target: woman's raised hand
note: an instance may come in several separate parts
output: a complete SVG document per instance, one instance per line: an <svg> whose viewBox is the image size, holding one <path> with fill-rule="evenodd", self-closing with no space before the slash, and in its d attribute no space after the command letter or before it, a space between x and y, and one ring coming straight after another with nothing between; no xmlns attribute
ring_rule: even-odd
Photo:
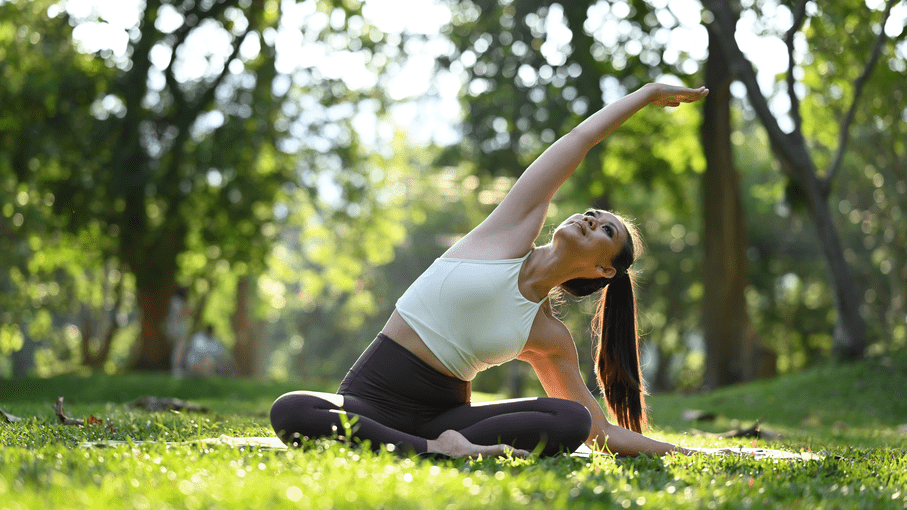
<svg viewBox="0 0 907 510"><path fill-rule="evenodd" d="M709 91L704 87L694 89L659 83L652 83L645 85L649 90L651 97L650 104L661 107L674 107L678 106L682 103L691 103L706 97Z"/></svg>

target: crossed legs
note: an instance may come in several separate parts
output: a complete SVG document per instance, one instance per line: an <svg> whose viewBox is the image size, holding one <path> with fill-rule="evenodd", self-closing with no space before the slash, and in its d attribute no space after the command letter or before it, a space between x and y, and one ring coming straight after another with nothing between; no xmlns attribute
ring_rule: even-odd
<svg viewBox="0 0 907 510"><path fill-rule="evenodd" d="M415 411L411 414L399 410L390 410L355 396L315 392L298 391L285 394L276 400L271 409L271 424L281 440L288 444L298 443L301 437L330 437L344 435L344 416L348 424L352 422L353 437L371 442L372 448L377 449L382 444L393 444L399 449L418 453L435 452L450 454L455 452L443 451L451 439L451 434L444 435L446 431L454 430L471 444L482 446L507 445L518 450L537 451L544 456L573 451L588 438L591 425L591 415L581 404L567 400L548 398L531 398L472 405L466 404L455 406L432 417L426 417ZM442 439L440 444L434 438Z"/></svg>

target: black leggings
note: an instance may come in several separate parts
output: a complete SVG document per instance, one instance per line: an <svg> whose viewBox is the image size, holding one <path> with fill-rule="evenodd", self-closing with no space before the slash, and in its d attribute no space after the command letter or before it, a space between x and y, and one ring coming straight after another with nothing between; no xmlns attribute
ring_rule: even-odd
<svg viewBox="0 0 907 510"><path fill-rule="evenodd" d="M573 401L551 398L532 398L473 405L469 403L470 386L468 382L442 374L385 335L379 334L350 370L339 387L338 395L298 392L285 393L275 401L270 412L271 423L279 438L286 444L298 444L301 438L344 436L343 413L352 425L353 437L371 442L372 448L377 449L383 444L392 444L402 451L421 453L427 452L427 439L437 438L442 432L452 429L460 432L471 442L482 445L504 444L530 451L540 450L541 455L548 456L573 451L589 437L592 416L584 406Z"/></svg>

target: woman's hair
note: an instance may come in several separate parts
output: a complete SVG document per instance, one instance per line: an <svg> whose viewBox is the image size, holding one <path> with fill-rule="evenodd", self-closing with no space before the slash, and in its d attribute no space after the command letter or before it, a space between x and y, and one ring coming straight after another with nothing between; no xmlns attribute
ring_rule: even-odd
<svg viewBox="0 0 907 510"><path fill-rule="evenodd" d="M647 418L644 398L645 394L639 360L639 341L633 275L629 267L643 250L638 227L618 216L626 227L629 235L619 252L612 258L612 266L616 271L614 278L578 278L562 283L561 287L566 293L579 297L586 296L603 289L592 325L593 336L598 338L594 356L595 372L598 384L603 393L609 410L620 426L640 433L647 428Z"/></svg>

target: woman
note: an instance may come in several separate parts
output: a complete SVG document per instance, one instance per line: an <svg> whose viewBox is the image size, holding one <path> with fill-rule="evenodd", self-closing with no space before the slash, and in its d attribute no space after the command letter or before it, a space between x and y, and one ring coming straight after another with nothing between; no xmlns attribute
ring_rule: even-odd
<svg viewBox="0 0 907 510"><path fill-rule="evenodd" d="M369 440L374 448L390 443L403 450L452 456L554 454L574 451L582 442L622 455L688 453L684 448L642 436L646 421L638 353L635 300L629 267L640 250L634 228L612 213L595 210L570 216L555 230L551 243L535 247L552 195L573 172L590 149L646 105L673 106L702 99L709 91L650 83L591 116L551 146L528 167L499 206L485 220L436 260L402 296L382 331L346 375L337 394L300 391L286 394L274 401L270 417L275 432L286 443L298 443L300 437L329 437L350 432L356 439ZM596 354L596 374L608 406L618 423L611 424L581 377L575 343L565 325L553 315L546 296L557 287L578 297L603 289L594 323L600 337ZM470 381L478 371L516 358L529 362L549 397L470 405Z"/></svg>

